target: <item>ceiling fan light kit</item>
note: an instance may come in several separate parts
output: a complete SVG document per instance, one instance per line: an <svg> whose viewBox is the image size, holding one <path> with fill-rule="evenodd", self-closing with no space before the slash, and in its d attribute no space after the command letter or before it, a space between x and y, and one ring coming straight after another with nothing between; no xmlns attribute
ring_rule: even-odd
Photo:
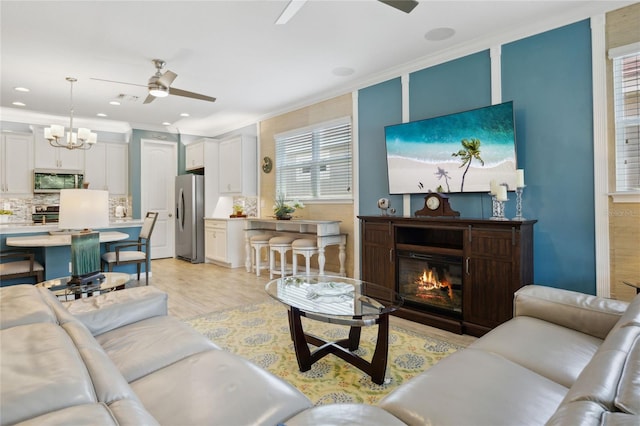
<svg viewBox="0 0 640 426"><path fill-rule="evenodd" d="M97 141L97 134L86 128L79 128L74 133L73 124L73 114L74 110L73 103L73 85L78 79L71 77L65 78L71 84L70 97L70 122L69 129L65 136L65 128L61 125L52 125L44 130L44 136L51 146L59 148L65 148L70 150L77 149L82 149L86 150L91 148Z"/></svg>
<svg viewBox="0 0 640 426"><path fill-rule="evenodd" d="M149 94L155 97L166 97L170 94L168 88L158 85L157 84L154 88L151 84L149 87Z"/></svg>

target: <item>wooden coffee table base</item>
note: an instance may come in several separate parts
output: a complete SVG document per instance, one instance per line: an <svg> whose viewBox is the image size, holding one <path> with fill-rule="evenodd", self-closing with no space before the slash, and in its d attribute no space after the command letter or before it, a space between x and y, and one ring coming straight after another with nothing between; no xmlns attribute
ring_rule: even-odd
<svg viewBox="0 0 640 426"><path fill-rule="evenodd" d="M331 353L335 355L371 376L373 383L384 385L388 353L389 322L388 313L380 314L376 322L378 326L378 332L375 350L370 362L351 352L358 349L362 325L354 325L350 326L349 338L334 342L326 341L315 336L304 333L301 320L302 315L300 309L290 306L289 313L289 323L292 338L300 371L308 371L314 363ZM309 348L308 343L318 347L312 353Z"/></svg>

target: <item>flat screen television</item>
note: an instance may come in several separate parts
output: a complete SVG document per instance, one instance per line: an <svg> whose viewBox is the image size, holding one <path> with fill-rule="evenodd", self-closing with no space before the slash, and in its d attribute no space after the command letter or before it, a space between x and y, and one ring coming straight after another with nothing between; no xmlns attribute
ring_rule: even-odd
<svg viewBox="0 0 640 426"><path fill-rule="evenodd" d="M516 177L516 152L513 101L467 111L385 127L385 134L389 188L390 194L405 194L435 192L451 193L472 192L489 192L491 180L495 180L497 184L507 183L509 190L515 189Z"/></svg>

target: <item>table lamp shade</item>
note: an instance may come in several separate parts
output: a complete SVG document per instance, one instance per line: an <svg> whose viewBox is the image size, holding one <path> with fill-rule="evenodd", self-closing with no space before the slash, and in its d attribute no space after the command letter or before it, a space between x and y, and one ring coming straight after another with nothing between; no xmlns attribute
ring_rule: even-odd
<svg viewBox="0 0 640 426"><path fill-rule="evenodd" d="M83 189L63 189L60 193L60 207L58 228L63 229L74 229L78 230L87 229L103 228L109 226L109 206L108 191Z"/></svg>

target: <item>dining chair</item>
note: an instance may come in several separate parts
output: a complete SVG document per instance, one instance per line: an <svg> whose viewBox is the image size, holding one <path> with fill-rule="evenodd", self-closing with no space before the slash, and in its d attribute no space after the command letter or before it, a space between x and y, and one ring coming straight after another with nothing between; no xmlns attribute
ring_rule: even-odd
<svg viewBox="0 0 640 426"><path fill-rule="evenodd" d="M112 272L114 266L131 264L136 264L137 270L137 280L140 281L141 264L145 263L145 272L146 286L149 282L149 277L148 273L150 266L150 239L158 216L158 212L147 212L137 240L124 240L105 244L106 252L102 256L102 269L104 272L107 267L109 272Z"/></svg>
<svg viewBox="0 0 640 426"><path fill-rule="evenodd" d="M43 281L44 269L42 265L36 261L33 252L21 250L6 250L0 252L0 281L18 278L34 277L37 283Z"/></svg>

